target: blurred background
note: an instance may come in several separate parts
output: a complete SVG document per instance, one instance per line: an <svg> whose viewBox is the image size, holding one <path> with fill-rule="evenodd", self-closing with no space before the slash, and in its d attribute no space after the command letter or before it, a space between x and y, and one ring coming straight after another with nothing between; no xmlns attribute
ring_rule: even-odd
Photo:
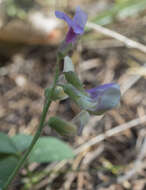
<svg viewBox="0 0 146 190"><path fill-rule="evenodd" d="M115 109L102 116L92 116L84 130L82 136L79 136L71 138L59 136L48 128L44 128L43 135L47 136L51 135L56 136L63 140L72 146L76 153L76 157L71 161L63 161L58 163L40 164L30 164L29 168L31 172L31 180L26 174L25 168L21 170L19 175L10 187L11 190L40 190L44 189L49 190L146 190L146 184L146 97L146 0L37 0L0 0L0 131L12 136L18 133L21 133L34 135L38 124L42 109L44 89L52 84L54 69L56 58L56 53L60 43L65 37L67 30L66 24L55 17L54 12L56 10L64 11L71 16L74 16L75 8L79 5L88 15L88 21L96 26L102 26L102 28L93 29L89 25L78 43L72 55L72 60L81 79L87 89L98 85L115 81L120 84L122 92L121 104ZM53 102L48 114L48 118L53 115L58 115L70 121L80 110L72 101L66 100L61 102ZM130 43L134 43L133 48L129 47ZM105 28L109 29L105 35Z"/></svg>

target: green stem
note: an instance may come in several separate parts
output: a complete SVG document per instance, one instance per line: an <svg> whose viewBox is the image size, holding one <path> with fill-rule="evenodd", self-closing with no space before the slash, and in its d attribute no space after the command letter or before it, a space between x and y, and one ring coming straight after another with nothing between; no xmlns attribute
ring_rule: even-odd
<svg viewBox="0 0 146 190"><path fill-rule="evenodd" d="M32 149L36 143L40 136L43 128L44 127L44 123L47 115L48 110L52 101L52 99L51 98L54 92L56 85L59 75L59 59L57 56L57 60L56 71L55 76L52 89L50 93L47 98L47 100L44 104L43 111L41 116L40 123L38 127L38 130L37 130L35 135L29 147L26 152L25 152L23 156L19 161L16 167L8 179L3 188L3 190L7 190L8 188L8 187L21 168L25 162L26 159L32 150Z"/></svg>

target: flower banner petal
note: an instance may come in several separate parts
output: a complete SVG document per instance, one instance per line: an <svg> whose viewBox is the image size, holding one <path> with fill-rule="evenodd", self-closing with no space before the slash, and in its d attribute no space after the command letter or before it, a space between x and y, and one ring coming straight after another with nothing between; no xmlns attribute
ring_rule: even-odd
<svg viewBox="0 0 146 190"><path fill-rule="evenodd" d="M74 31L79 34L82 34L84 32L84 28L87 21L87 17L88 17L86 13L84 11L83 12L79 6L76 8L76 12L75 15L73 19L73 23L74 23L72 27L73 27Z"/></svg>

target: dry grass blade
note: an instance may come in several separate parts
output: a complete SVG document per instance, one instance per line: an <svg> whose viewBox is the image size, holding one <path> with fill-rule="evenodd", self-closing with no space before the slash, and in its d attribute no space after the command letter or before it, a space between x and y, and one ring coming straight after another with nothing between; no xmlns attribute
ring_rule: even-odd
<svg viewBox="0 0 146 190"><path fill-rule="evenodd" d="M119 33L112 30L106 28L102 26L98 25L94 23L88 22L87 25L87 27L95 30L99 32L104 34L105 35L109 36L122 42L128 47L133 48L135 48L145 53L146 53L146 46L140 43L130 39L127 37L123 35L119 34Z"/></svg>
<svg viewBox="0 0 146 190"><path fill-rule="evenodd" d="M77 154L98 143L106 139L107 138L118 134L121 133L121 132L131 128L139 124L146 122L146 115L144 116L143 117L132 120L131 121L124 124L118 126L112 129L108 130L108 131L97 136L93 138L84 144L80 146L80 147L75 150L75 154Z"/></svg>

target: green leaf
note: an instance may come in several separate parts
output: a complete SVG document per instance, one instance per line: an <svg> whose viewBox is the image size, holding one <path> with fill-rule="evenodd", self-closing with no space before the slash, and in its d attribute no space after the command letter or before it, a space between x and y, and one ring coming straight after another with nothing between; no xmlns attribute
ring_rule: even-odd
<svg viewBox="0 0 146 190"><path fill-rule="evenodd" d="M3 187L6 182L8 178L11 174L15 168L18 162L18 159L12 156L9 157L5 158L7 159L0 159L0 188L4 188Z"/></svg>
<svg viewBox="0 0 146 190"><path fill-rule="evenodd" d="M65 143L55 138L51 137L40 137L33 149L30 155L29 160L31 162L45 163L46 162L59 161L67 159L69 159L73 158L74 154L71 148Z"/></svg>
<svg viewBox="0 0 146 190"><path fill-rule="evenodd" d="M18 135L12 137L12 140L16 147L18 151L22 152L23 151L27 149L30 145L32 141L33 137L34 136L22 134L18 134Z"/></svg>
<svg viewBox="0 0 146 190"><path fill-rule="evenodd" d="M5 134L0 132L0 153L11 154L16 154L17 153L17 149L15 145L11 139Z"/></svg>

